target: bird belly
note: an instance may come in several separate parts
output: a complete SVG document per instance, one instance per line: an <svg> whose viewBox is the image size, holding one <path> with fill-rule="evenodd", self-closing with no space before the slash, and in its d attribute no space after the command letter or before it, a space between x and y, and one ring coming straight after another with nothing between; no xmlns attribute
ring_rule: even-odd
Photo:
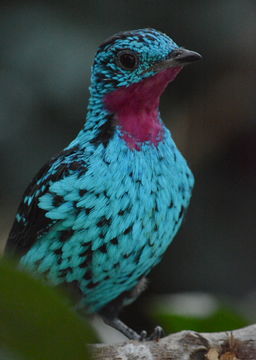
<svg viewBox="0 0 256 360"><path fill-rule="evenodd" d="M147 275L150 271L160 260L178 230L190 198L193 181L192 175L185 161L170 139L165 143L161 144L153 151L147 148L136 154L125 146L123 150L114 156L115 146L112 153L94 154L90 161L98 164L97 168L88 166L89 170L85 177L78 180L73 187L62 194L66 202L66 208L70 210L65 217L59 220L48 233L40 238L21 260L22 264L43 275L52 283L73 285L79 289L82 298L81 303L90 312L96 312L122 293L133 288L143 276ZM61 187L52 187L52 193L58 189L68 189L63 180ZM84 197L74 195L78 188L84 191ZM54 214L59 214L54 208Z"/></svg>

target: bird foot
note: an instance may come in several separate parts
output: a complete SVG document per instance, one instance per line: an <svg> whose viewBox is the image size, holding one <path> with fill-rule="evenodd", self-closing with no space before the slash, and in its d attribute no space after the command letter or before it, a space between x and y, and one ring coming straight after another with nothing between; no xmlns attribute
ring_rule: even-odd
<svg viewBox="0 0 256 360"><path fill-rule="evenodd" d="M113 319L103 316L105 315L101 315L105 323L119 331L123 334L129 339L143 342L141 341L159 341L164 335L164 331L161 326L156 326L153 332L150 336L147 335L147 331L143 330L139 335L137 332L130 328L119 319L117 318L111 318Z"/></svg>
<svg viewBox="0 0 256 360"><path fill-rule="evenodd" d="M143 330L140 334L140 341L159 341L163 336L164 338L164 331L162 327L158 326L156 326L153 332L150 336L147 336L147 331Z"/></svg>

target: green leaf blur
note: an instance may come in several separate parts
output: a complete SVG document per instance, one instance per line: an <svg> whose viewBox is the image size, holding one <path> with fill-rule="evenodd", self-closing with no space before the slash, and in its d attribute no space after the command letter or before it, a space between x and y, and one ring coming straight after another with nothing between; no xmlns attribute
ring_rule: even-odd
<svg viewBox="0 0 256 360"><path fill-rule="evenodd" d="M0 260L0 348L6 349L20 358L28 360L84 360L89 359L86 343L94 342L96 338L93 332L83 319L78 316L71 308L67 300L59 294L56 290L49 287L41 281L32 277L30 274L15 269L13 265L5 260Z"/></svg>
<svg viewBox="0 0 256 360"><path fill-rule="evenodd" d="M156 321L165 329L166 333L172 332L176 332L188 329L200 332L213 332L233 330L242 327L249 325L249 321L232 309L225 306L220 306L214 313L206 317L187 316L170 313L166 313L158 311L155 311L153 316Z"/></svg>

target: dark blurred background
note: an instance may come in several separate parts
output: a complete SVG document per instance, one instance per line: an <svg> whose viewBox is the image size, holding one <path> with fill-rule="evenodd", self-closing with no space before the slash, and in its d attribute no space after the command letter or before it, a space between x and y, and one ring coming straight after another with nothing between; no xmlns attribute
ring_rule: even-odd
<svg viewBox="0 0 256 360"><path fill-rule="evenodd" d="M0 154L1 167L0 188L0 240L2 249L13 219L18 203L25 188L39 167L70 142L82 126L86 111L91 62L98 45L107 37L118 31L147 27L154 27L170 35L178 44L201 53L205 59L201 62L186 68L164 94L161 104L162 117L168 124L179 147L188 160L196 178L196 183L191 204L184 224L161 264L152 272L149 290L146 295L190 291L201 291L228 297L234 301L250 298L255 294L256 256L256 48L256 0L223 0L207 1L171 0L149 1L144 0L38 1L2 1L0 12L1 39L0 46ZM141 312L142 300L125 312Z"/></svg>

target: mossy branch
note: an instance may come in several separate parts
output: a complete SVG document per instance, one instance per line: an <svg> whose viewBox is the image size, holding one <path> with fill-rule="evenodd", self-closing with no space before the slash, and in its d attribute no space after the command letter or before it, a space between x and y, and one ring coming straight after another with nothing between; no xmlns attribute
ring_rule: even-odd
<svg viewBox="0 0 256 360"><path fill-rule="evenodd" d="M111 345L91 345L93 359L98 360L161 360L238 360L256 360L256 324L247 327L232 331L213 333L200 333L192 331L184 331L170 335L157 342L154 341L144 342L129 341L121 344Z"/></svg>

